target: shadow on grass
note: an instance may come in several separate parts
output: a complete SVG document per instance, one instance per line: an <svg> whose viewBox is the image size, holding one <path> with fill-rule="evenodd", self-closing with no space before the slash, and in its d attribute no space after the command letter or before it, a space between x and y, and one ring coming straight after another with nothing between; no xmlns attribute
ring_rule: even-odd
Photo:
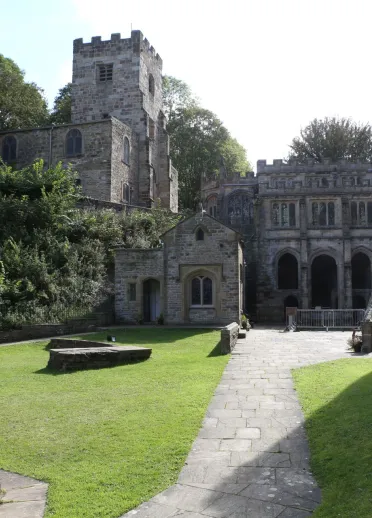
<svg viewBox="0 0 372 518"><path fill-rule="evenodd" d="M372 371L346 387L341 393L318 409L306 419L306 428L309 439L311 454L311 467L315 477L322 490L323 497L322 504L315 515L320 518L335 518L341 516L348 517L369 518L372 514L372 488L371 484L372 448L372 436L371 432L372 414ZM342 369L348 369L348 364L343 367L341 363L342 368L334 370L333 376L343 376ZM302 396L303 401L308 400L309 396L305 387ZM318 379L327 385L327 374ZM309 376L309 390L311 385L311 380ZM328 371L328 378L333 374ZM343 381L347 380L346 376Z"/></svg>
<svg viewBox="0 0 372 518"><path fill-rule="evenodd" d="M221 341L219 341L216 345L210 352L207 356L208 357L213 357L224 356L224 353L221 352Z"/></svg>

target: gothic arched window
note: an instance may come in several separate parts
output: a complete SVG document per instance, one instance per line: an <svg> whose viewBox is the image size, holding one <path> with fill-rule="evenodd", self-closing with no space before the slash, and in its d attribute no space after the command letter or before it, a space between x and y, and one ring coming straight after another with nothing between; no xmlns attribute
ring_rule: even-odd
<svg viewBox="0 0 372 518"><path fill-rule="evenodd" d="M212 281L209 277L199 276L193 278L191 282L191 306L211 306L213 302L213 288Z"/></svg>
<svg viewBox="0 0 372 518"><path fill-rule="evenodd" d="M3 141L2 146L2 158L4 162L8 162L12 161L16 159L17 146L17 142L15 137L13 136L6 136Z"/></svg>
<svg viewBox="0 0 372 518"><path fill-rule="evenodd" d="M229 197L228 204L228 210L229 220L231 224L236 224L240 225L245 224L252 224L254 211L253 210L253 204L252 199L248 196L240 194L236 194Z"/></svg>
<svg viewBox="0 0 372 518"><path fill-rule="evenodd" d="M196 240L199 241L203 241L204 239L204 232L201 228L198 228L197 232L196 230Z"/></svg>
<svg viewBox="0 0 372 518"><path fill-rule="evenodd" d="M123 162L129 165L130 159L130 148L129 139L126 137L124 137L123 148Z"/></svg>
<svg viewBox="0 0 372 518"><path fill-rule="evenodd" d="M82 154L82 136L81 132L77 129L72 129L67 133L66 138L66 156L69 157L76 156Z"/></svg>

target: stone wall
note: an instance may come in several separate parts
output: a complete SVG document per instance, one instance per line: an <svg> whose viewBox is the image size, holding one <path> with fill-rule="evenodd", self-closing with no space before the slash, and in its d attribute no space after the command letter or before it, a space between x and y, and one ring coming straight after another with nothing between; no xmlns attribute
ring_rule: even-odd
<svg viewBox="0 0 372 518"><path fill-rule="evenodd" d="M165 247L165 276L166 288L165 313L167 323L174 324L187 322L222 323L228 323L235 320L239 321L241 308L239 304L239 294L241 290L241 281L240 272L242 268L242 260L240 240L239 234L210 217L206 216L202 219L199 214L182 222L163 236ZM191 305L191 279L198 275L206 276L212 279L213 285L213 308L201 308L200 312ZM196 231L200 227L204 233L204 239L199 242L196 238Z"/></svg>
<svg viewBox="0 0 372 518"><path fill-rule="evenodd" d="M218 176L203 179L203 203L208 212L215 203L217 207L217 218L224 223L233 227L243 235L245 244L244 253L246 264L246 307L249 312L256 312L259 320L281 321L284 317L284 308L287 297L295 297L302 308L314 308L312 265L316 258L323 255L333 258L336 264L337 284L330 307L353 308L353 299L367 301L371 290L371 283L367 280L364 286L353 284L358 268L352 261L359 252L368 258L372 277L372 164L351 164L344 161L334 164L326 160L320 165L310 160L305 164L292 163L286 164L281 160L274 160L273 165L260 160L257 164L257 176L250 172L245 176L227 173L222 167ZM292 255L297 259L298 277L297 288L278 289L278 261L286 252ZM333 221L320 222L319 215L314 219L314 206L317 202L318 207L333 204ZM274 219L277 206L287 211L291 203L294 209L294 220L283 225ZM253 222L247 209L252 201L254 209Z"/></svg>
<svg viewBox="0 0 372 518"><path fill-rule="evenodd" d="M164 260L163 249L150 249L146 250L138 249L118 249L116 252L115 267L115 313L117 322L137 323L143 319L143 285L144 281L150 278L157 280L160 284L160 312L164 312ZM130 284L135 285L135 296L134 300L130 300Z"/></svg>

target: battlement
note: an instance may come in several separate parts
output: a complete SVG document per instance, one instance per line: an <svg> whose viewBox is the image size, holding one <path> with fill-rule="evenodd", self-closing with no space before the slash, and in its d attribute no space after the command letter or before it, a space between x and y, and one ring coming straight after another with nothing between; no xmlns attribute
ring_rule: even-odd
<svg viewBox="0 0 372 518"><path fill-rule="evenodd" d="M73 53L76 54L88 51L93 51L97 53L104 52L108 50L124 51L131 50L135 53L146 52L162 65L162 59L146 38L144 38L142 32L137 30L131 32L131 38L122 38L120 33L112 33L110 40L102 40L102 36L93 36L90 42L83 43L83 38L75 39L73 43Z"/></svg>
<svg viewBox="0 0 372 518"><path fill-rule="evenodd" d="M267 174L278 173L280 174L287 173L349 173L372 172L372 163L364 163L360 162L354 163L347 162L346 160L341 160L337 162L332 162L328 159L325 159L323 163L318 163L313 159L308 159L306 164L293 160L287 163L280 159L274 159L272 164L267 164L267 160L257 160L257 174Z"/></svg>

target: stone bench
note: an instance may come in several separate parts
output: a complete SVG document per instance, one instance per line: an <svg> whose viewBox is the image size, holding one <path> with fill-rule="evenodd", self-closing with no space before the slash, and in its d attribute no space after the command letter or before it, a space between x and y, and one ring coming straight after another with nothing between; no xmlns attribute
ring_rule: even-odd
<svg viewBox="0 0 372 518"><path fill-rule="evenodd" d="M109 367L136 362L148 359L152 353L152 349L139 347L129 346L102 347L102 343L101 346L86 348L54 349L49 350L50 356L47 367L53 369L63 371L91 369Z"/></svg>
<svg viewBox="0 0 372 518"><path fill-rule="evenodd" d="M234 348L238 339L239 331L239 325L234 322L225 327L221 329L221 338L220 342L221 346L221 353L226 354L230 353Z"/></svg>

